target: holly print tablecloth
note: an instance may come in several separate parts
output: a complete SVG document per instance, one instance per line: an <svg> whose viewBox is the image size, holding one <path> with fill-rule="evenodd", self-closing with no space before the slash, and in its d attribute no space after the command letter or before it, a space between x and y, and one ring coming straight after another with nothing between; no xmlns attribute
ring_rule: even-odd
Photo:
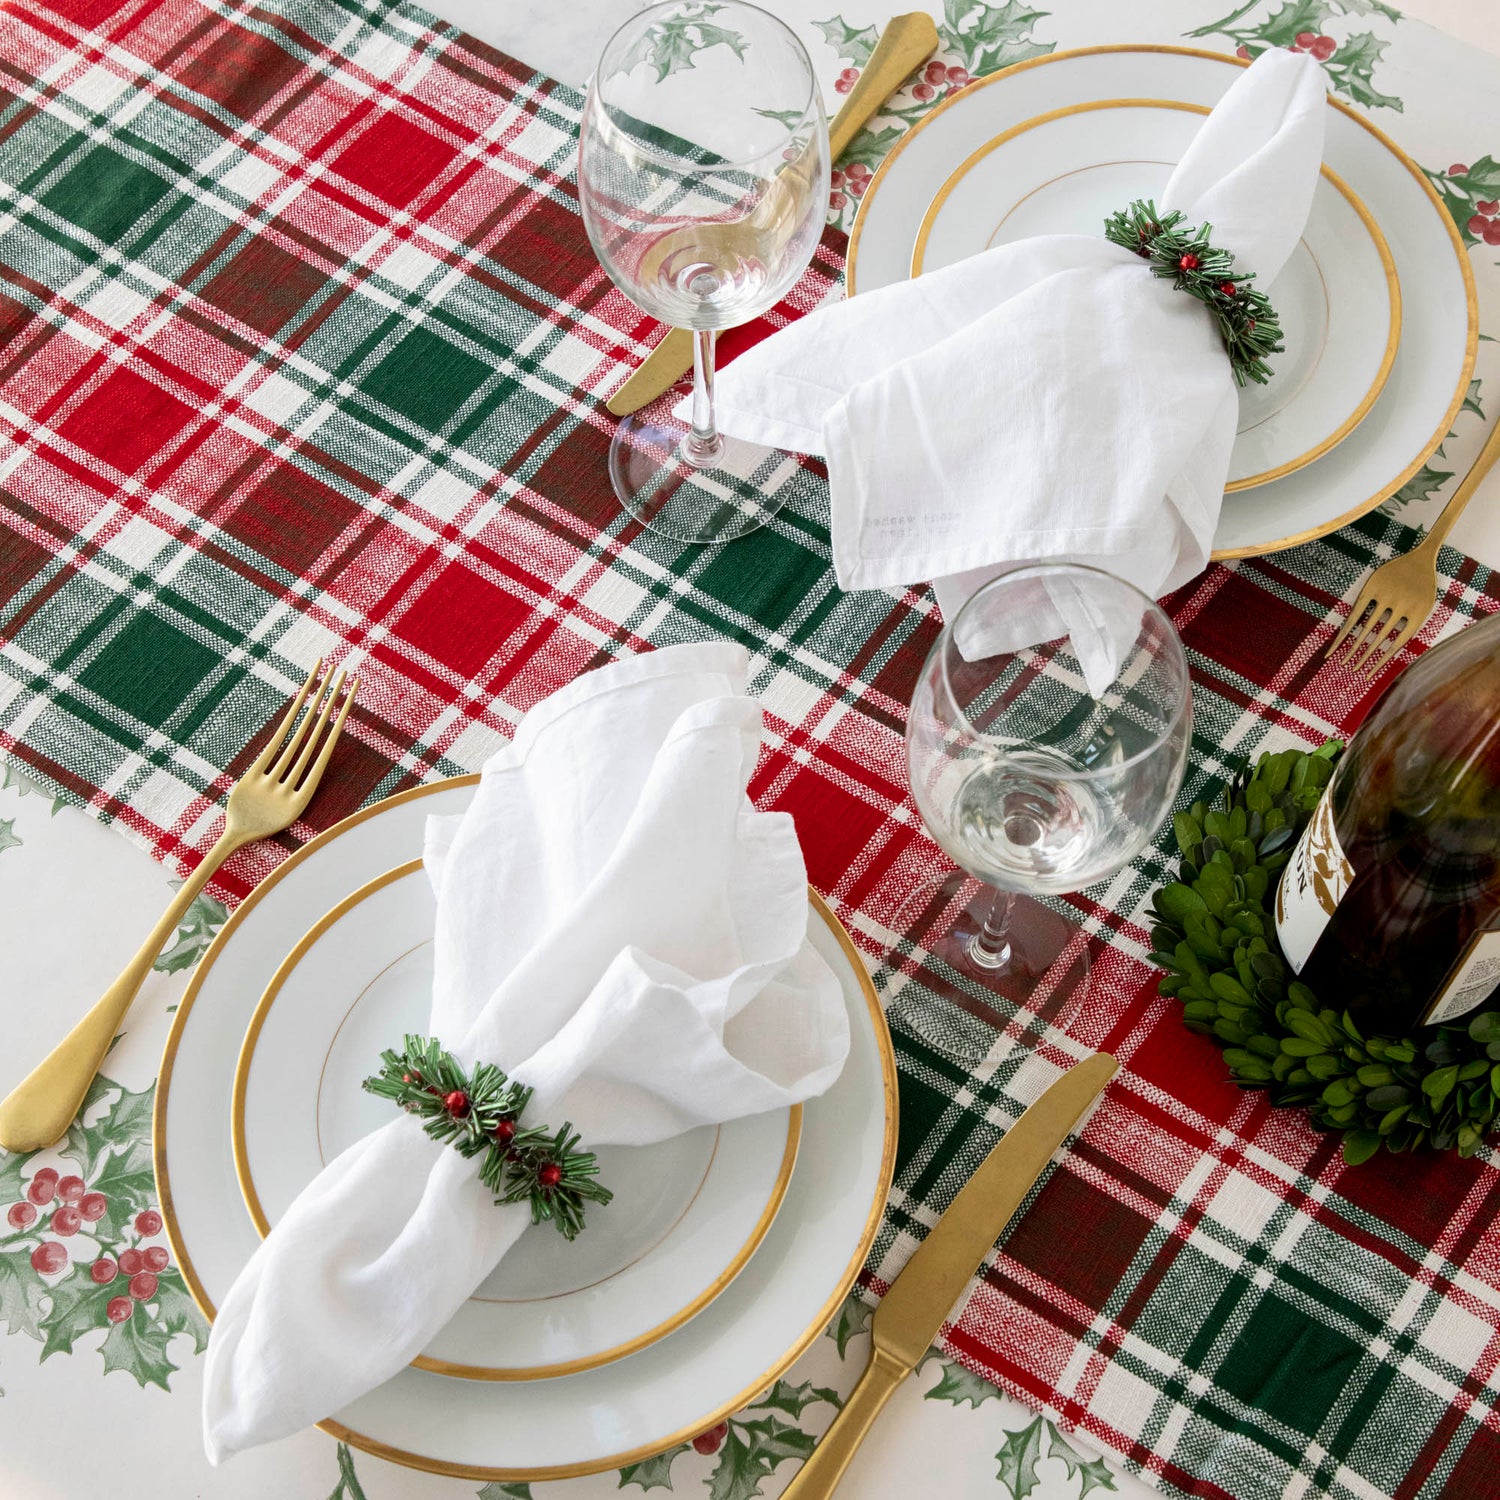
<svg viewBox="0 0 1500 1500"><path fill-rule="evenodd" d="M215 889L232 903L295 841L374 797L478 765L540 696L614 655L724 635L748 644L769 733L754 795L798 818L812 877L853 931L890 1006L901 1064L902 1132L896 1187L860 1291L814 1354L748 1411L673 1453L557 1492L671 1489L741 1500L784 1484L853 1381L868 1310L984 1151L1067 1060L1102 1046L1121 1056L1123 1074L982 1275L849 1481L855 1492L1072 1496L1137 1481L1098 1462L1097 1451L1165 1490L1210 1497L1491 1495L1500 1454L1500 1266L1491 1231L1500 1185L1493 1155L1340 1165L1336 1143L1230 1087L1214 1049L1184 1031L1146 964L1142 906L1170 851L1165 841L1076 903L1096 949L1092 998L1067 1035L1019 1024L971 1074L909 1020L941 1012L956 983L895 920L914 875L940 861L906 795L903 709L938 620L926 590L841 594L829 571L825 475L810 462L777 475L788 502L771 526L722 550L679 549L624 519L607 488L603 399L658 333L600 272L581 233L572 178L579 92L407 7L368 0L204 4L197 0L6 0L0 32L0 747L13 766L0 805L0 899L15 934L62 930L52 904L67 892L71 970L22 945L3 1004L10 1050L30 1059L111 977L164 899L135 851L56 797L118 827L177 872L207 848L247 740L320 653L354 666L365 687L311 822L238 858ZM124 1493L148 1493L157 1466L175 1494L524 1495L526 1486L412 1476L311 1435L208 1472L195 1443L198 1354L204 1334L161 1236L147 1150L154 1060L184 976L225 912L203 900L166 954L80 1124L58 1151L0 1160L1 1474L24 1494L76 1494L100 1484L112 1445L130 1453ZM1465 54L1371 0L1108 6L1061 0L1056 11L952 2L942 14L944 48L845 159L821 253L778 319L837 294L845 221L881 151L933 100L968 77L1057 46L1133 40L1242 48L1299 45L1417 154L1460 224L1486 298L1496 285L1500 65ZM1193 658L1197 712L1186 799L1209 792L1243 753L1348 731L1376 692L1322 665L1320 653L1366 567L1415 541L1411 527L1482 434L1489 349L1452 439L1385 513L1299 551L1210 571L1170 601ZM859 70L880 17L842 8L801 15L831 96ZM1446 552L1442 604L1416 650L1500 600L1488 568ZM70 1465L49 1433L62 1426L90 1459Z"/></svg>

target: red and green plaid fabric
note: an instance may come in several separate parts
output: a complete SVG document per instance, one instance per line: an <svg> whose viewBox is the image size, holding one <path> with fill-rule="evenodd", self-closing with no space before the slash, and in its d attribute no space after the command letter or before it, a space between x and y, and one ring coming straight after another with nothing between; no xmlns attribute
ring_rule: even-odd
<svg viewBox="0 0 1500 1500"><path fill-rule="evenodd" d="M1299 1496L1489 1498L1500 1474L1500 1177L1492 1158L1400 1157L1344 1169L1336 1142L1230 1086L1215 1048L1184 1030L1145 961L1144 904L1169 859L1168 836L1115 879L1075 900L1095 947L1094 988L1067 1035L1018 1018L985 1066L969 1072L900 1020L957 986L894 917L915 878L941 860L906 795L903 710L938 624L928 591L840 593L830 571L825 476L812 462L778 476L788 501L770 526L723 549L678 548L621 515L606 480L607 395L659 331L608 283L585 243L572 175L580 96L412 9L380 0L247 0L213 9L190 0L7 0L0 28L0 751L184 869L207 848L248 740L323 653L359 672L361 698L307 826L242 854L222 879L226 896L241 896L289 846L375 797L479 765L533 702L612 656L729 635L749 645L768 730L755 795L796 815L813 881L833 898L891 1000L902 1069L898 1182L864 1284L878 1294L993 1140L1069 1058L1107 1046L1124 1068L1073 1150L1042 1186L943 1339L946 1351L1077 1428L1170 1491L1225 1500ZM1376 515L1321 543L1207 573L1170 602L1195 666L1196 729L1184 802L1210 794L1240 755L1350 730L1375 697L1320 656L1364 570L1414 541L1411 530ZM1474 561L1447 551L1441 607L1414 650L1500 602L1500 583ZM797 315L837 288L842 240L834 234L777 320Z"/></svg>

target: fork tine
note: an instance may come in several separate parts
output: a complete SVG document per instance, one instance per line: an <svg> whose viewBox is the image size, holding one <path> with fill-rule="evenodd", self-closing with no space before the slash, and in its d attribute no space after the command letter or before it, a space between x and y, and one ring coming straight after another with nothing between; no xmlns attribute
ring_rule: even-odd
<svg viewBox="0 0 1500 1500"><path fill-rule="evenodd" d="M298 715L314 684L323 672L323 660L320 656L260 755L250 769L261 772L268 771L277 757L284 742L294 726Z"/></svg>
<svg viewBox="0 0 1500 1500"><path fill-rule="evenodd" d="M326 768L356 696L359 684L357 678L351 678L338 714L324 738L318 755L298 787L299 792L310 796L316 789Z"/></svg>
<svg viewBox="0 0 1500 1500"><path fill-rule="evenodd" d="M334 679L325 698L321 693L317 701L316 714L310 709L307 717L312 723L311 731L301 743L297 755L281 779L288 787L297 788L307 767L312 761L327 727L338 707L340 693L345 681L346 673L341 670Z"/></svg>
<svg viewBox="0 0 1500 1500"><path fill-rule="evenodd" d="M1371 623L1345 661L1345 668L1352 672L1381 644L1388 632L1392 615L1391 607L1377 605Z"/></svg>
<svg viewBox="0 0 1500 1500"><path fill-rule="evenodd" d="M1365 616L1372 602L1368 594L1362 594L1348 612L1340 628L1325 650L1325 658L1333 660L1340 646L1346 639L1354 628Z"/></svg>
<svg viewBox="0 0 1500 1500"><path fill-rule="evenodd" d="M1401 649L1415 631L1415 625L1403 615L1400 621L1400 627L1378 656L1366 661L1364 675L1373 682Z"/></svg>
<svg viewBox="0 0 1500 1500"><path fill-rule="evenodd" d="M288 769L294 760L316 721L327 693L332 669L324 672L306 703L306 710L290 737L282 745L266 769L276 780L284 780Z"/></svg>

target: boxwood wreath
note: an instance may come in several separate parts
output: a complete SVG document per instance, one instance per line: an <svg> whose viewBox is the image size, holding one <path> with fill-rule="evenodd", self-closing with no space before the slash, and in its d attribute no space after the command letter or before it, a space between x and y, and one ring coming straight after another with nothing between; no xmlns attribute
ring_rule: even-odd
<svg viewBox="0 0 1500 1500"><path fill-rule="evenodd" d="M1330 739L1315 751L1286 750L1243 763L1212 807L1200 801L1173 819L1181 860L1179 877L1153 895L1152 961L1166 972L1159 989L1182 1002L1185 1025L1216 1040L1236 1082L1246 1089L1265 1089L1274 1105L1306 1109L1316 1128L1342 1132L1344 1160L1351 1165L1366 1161L1382 1148L1398 1152L1429 1146L1469 1156L1477 1150L1500 1110L1500 1011L1494 1008L1402 1037L1366 1036L1334 996L1318 996L1294 977L1277 944L1272 905L1279 876L1333 772L1343 744Z"/></svg>

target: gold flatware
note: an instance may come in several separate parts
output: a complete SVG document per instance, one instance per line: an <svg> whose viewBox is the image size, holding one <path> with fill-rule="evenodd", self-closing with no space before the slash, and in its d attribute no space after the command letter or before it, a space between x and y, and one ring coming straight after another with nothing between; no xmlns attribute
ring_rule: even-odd
<svg viewBox="0 0 1500 1500"><path fill-rule="evenodd" d="M1389 662L1397 651L1425 624L1436 606L1438 588L1437 563L1440 547L1500 454L1500 422L1490 433L1469 472L1417 547L1373 570L1326 653L1333 660L1343 642L1349 641L1341 665L1372 680Z"/></svg>
<svg viewBox="0 0 1500 1500"><path fill-rule="evenodd" d="M148 972L191 904L219 866L240 846L287 828L307 807L327 766L357 691L358 681L325 673L320 659L291 704L263 752L232 788L227 804L225 826L217 842L188 879L119 978L54 1049L0 1104L0 1149L23 1153L53 1144L64 1135L75 1116L123 1018Z"/></svg>
<svg viewBox="0 0 1500 1500"><path fill-rule="evenodd" d="M940 41L932 16L924 12L896 16L887 24L865 68L829 127L830 159L836 162L862 128L914 70L932 55ZM666 392L694 363L693 335L690 329L672 328L606 404L607 410L618 417L631 414ZM787 210L785 195L773 191L766 195L750 217L760 221ZM743 235L744 227L741 221L727 221L723 224L694 226L676 233L700 239L706 229ZM678 247L669 233L651 252L658 262Z"/></svg>
<svg viewBox="0 0 1500 1500"><path fill-rule="evenodd" d="M1110 1054L1099 1053L1072 1067L1026 1110L986 1158L893 1283L873 1315L871 1362L821 1442L785 1491L781 1500L828 1500L877 1415L906 1376L920 1363L956 1302L1049 1160L1115 1073L1118 1065Z"/></svg>

